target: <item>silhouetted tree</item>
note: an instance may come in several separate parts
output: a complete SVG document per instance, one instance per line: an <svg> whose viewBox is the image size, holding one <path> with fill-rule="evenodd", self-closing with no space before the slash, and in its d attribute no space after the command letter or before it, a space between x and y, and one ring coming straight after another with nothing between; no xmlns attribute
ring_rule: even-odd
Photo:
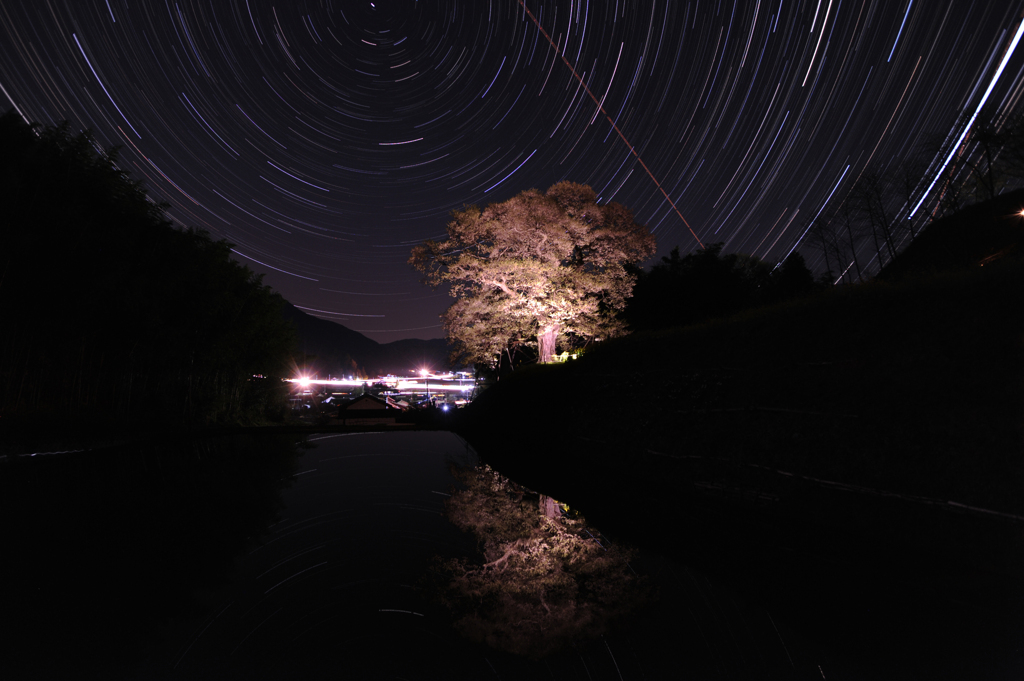
<svg viewBox="0 0 1024 681"><path fill-rule="evenodd" d="M994 198L998 193L999 186L1002 178L996 167L996 158L1002 145L1000 133L993 125L989 124L976 129L973 140L976 146L975 154L967 157L965 164L970 170L976 182L975 201L982 201Z"/></svg>
<svg viewBox="0 0 1024 681"><path fill-rule="evenodd" d="M1005 177L1018 183L1024 180L1024 112L1020 112L1011 115L992 125L998 148L996 164Z"/></svg>
<svg viewBox="0 0 1024 681"><path fill-rule="evenodd" d="M841 278L848 284L856 280L864 281L857 251L860 242L854 234L855 211L850 201L843 200L829 212L822 211L809 228L810 243L822 251L826 266L826 271L820 280L833 286Z"/></svg>
<svg viewBox="0 0 1024 681"><path fill-rule="evenodd" d="M794 251L773 271L772 276L773 297L777 300L781 300L798 297L812 292L816 288L813 275L807 266L805 260L799 252Z"/></svg>
<svg viewBox="0 0 1024 681"><path fill-rule="evenodd" d="M813 290L813 277L800 256L787 266L784 278L769 265L754 256L742 254L721 254L723 244L719 243L681 257L678 247L648 271L639 273L633 296L624 314L625 320L636 330L658 329L682 326L732 314L744 309L770 303L805 292L803 287L795 285L796 277L793 271L800 264Z"/></svg>
<svg viewBox="0 0 1024 681"><path fill-rule="evenodd" d="M832 264L834 261L840 275L843 271L840 261L842 257L841 244L837 237L832 221L824 215L819 215L809 226L808 233L821 251L825 262L826 269L823 278L831 284L836 278Z"/></svg>
<svg viewBox="0 0 1024 681"><path fill-rule="evenodd" d="M1024 113L1011 113L999 115L993 108L982 112L965 145L969 150L963 165L968 167L974 180L975 202L993 198L1009 188L1019 187L1024 181Z"/></svg>
<svg viewBox="0 0 1024 681"><path fill-rule="evenodd" d="M230 259L230 244L213 240L204 232L174 227L161 206L149 199L143 187L117 165L117 149L101 153L88 133L72 135L67 125L41 128L28 126L10 111L0 118L0 201L6 218L0 241L0 416L22 419L78 416L123 423L146 412L146 420L193 424L245 420L283 413L282 381L294 336L280 315L281 298L248 269Z"/></svg>
<svg viewBox="0 0 1024 681"><path fill-rule="evenodd" d="M865 169L851 191L847 200L851 202L862 226L872 238L879 264L893 260L899 248L898 220L897 216L900 209L894 197L889 179L878 166Z"/></svg>
<svg viewBox="0 0 1024 681"><path fill-rule="evenodd" d="M549 362L559 342L566 344L606 338L620 334L625 330L615 314L623 308L635 282L625 265L640 262L654 253L655 241L647 229L635 222L629 210L616 202L598 206L596 194L589 186L562 181L543 193L533 189L480 210L474 206L453 212L446 241L428 241L414 249L409 263L425 274L430 286L450 285L450 294L457 299L443 316L447 334L456 348L457 360L493 364L513 346L536 345L540 362Z"/></svg>
<svg viewBox="0 0 1024 681"><path fill-rule="evenodd" d="M896 170L894 183L900 193L900 198L904 206L901 216L904 221L904 225L909 232L911 243L915 240L919 231L915 226L914 217L909 213L920 200L926 186L924 181L928 171L928 161L921 153L909 157L899 164Z"/></svg>
<svg viewBox="0 0 1024 681"><path fill-rule="evenodd" d="M846 242L857 273L858 281L864 282L863 274L858 255L859 244L854 235L852 208L848 202L844 201L840 206L837 212L837 218L841 223L843 233L846 235Z"/></svg>
<svg viewBox="0 0 1024 681"><path fill-rule="evenodd" d="M815 287L813 276L800 255L795 253L773 270L771 266L754 256L743 254L720 254L724 244L718 242L680 258L678 246L648 271L639 271L634 293L623 316L630 326L637 330L661 329L698 323L709 319L726 316L750 308L775 302L812 291Z"/></svg>
<svg viewBox="0 0 1024 681"><path fill-rule="evenodd" d="M932 191L931 203L934 207L930 213L931 220L936 220L953 214L970 204L990 197L996 183L995 168L984 160L987 155L990 161L995 143L987 124L979 124L968 138L954 149L955 137L931 136L925 143L923 157L928 157L935 166L931 172L938 172L938 163L942 160L949 159ZM985 147L980 153L975 149L977 136L980 131Z"/></svg>

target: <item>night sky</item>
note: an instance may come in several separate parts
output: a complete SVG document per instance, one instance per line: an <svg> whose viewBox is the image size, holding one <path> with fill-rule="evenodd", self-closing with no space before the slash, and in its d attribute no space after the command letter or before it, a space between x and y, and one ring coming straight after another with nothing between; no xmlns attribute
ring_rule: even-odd
<svg viewBox="0 0 1024 681"><path fill-rule="evenodd" d="M689 230L517 0L4 0L0 5L0 108L15 107L27 120L91 128L101 146L122 145L121 166L146 184L153 199L169 202L171 218L233 242L238 258L294 304L382 341L443 336L437 315L452 302L445 293L428 290L406 263L413 244L442 236L450 210L507 199L522 190L568 180L590 184L604 201L620 201L655 232L662 256L678 245L684 253L698 246ZM560 48L702 240L776 262L797 247L814 268L820 256L810 242L800 242L808 223L829 201L840 201L867 163L893 164L915 153L929 136L959 135L986 93L1017 33L1024 1L918 0L527 0L526 6ZM1024 50L1015 50L987 102L1001 113L1014 109L1024 91Z"/></svg>

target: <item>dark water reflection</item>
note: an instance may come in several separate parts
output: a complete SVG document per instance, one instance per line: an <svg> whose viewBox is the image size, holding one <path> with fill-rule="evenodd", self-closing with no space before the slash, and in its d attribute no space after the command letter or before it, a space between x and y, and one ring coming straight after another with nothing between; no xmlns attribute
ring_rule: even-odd
<svg viewBox="0 0 1024 681"><path fill-rule="evenodd" d="M643 551L632 567L654 579L662 593L659 601L603 638L539 662L516 658L466 643L450 632L448 616L422 589L422 576L433 556L466 555L474 544L444 519L441 505L453 482L448 464L473 465L476 456L455 434L436 432L312 436L305 451L287 439L238 437L183 447L11 462L2 469L5 534L3 631L4 678L246 679L502 679L821 678L822 659L766 612L744 603L731 591L678 564Z"/></svg>
<svg viewBox="0 0 1024 681"><path fill-rule="evenodd" d="M151 446L59 456L6 460L0 467L0 507L3 515L2 588L0 648L5 669L19 668L39 679L47 668L93 669L130 663L152 639L166 618L191 615L193 592L223 587L234 572L234 558L276 518L281 508L280 492L298 466L295 438L261 437L222 438L189 443L156 443Z"/></svg>

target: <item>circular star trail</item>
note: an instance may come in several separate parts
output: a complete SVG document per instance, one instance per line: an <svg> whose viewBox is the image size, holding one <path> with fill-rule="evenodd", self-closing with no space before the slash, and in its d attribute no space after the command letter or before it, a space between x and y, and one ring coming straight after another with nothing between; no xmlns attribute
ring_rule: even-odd
<svg viewBox="0 0 1024 681"><path fill-rule="evenodd" d="M146 183L153 199L168 202L171 218L232 242L237 257L297 306L383 341L442 336L438 316L451 299L425 287L406 262L413 244L442 235L450 210L502 200L530 187L545 188L564 179L590 184L603 200L625 203L658 237L659 253L697 248L697 242L638 160L639 156L703 241L776 262L798 247L813 266L821 256L803 238L810 219L845 194L866 166L894 164L917 153L926 139L958 136L984 97L993 116L1013 111L1024 87L1024 58L1015 47L1024 1L997 3L962 0L738 0L530 1L506 0L295 0L283 2L260 0L14 0L0 4L0 106L14 108L27 120L92 129L100 146L121 145L120 165ZM636 152L614 131L610 118Z"/></svg>

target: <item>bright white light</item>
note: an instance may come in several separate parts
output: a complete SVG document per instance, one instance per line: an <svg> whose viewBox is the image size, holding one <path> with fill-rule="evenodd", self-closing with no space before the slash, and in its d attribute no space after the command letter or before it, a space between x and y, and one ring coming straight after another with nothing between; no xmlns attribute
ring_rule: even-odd
<svg viewBox="0 0 1024 681"><path fill-rule="evenodd" d="M402 393L424 393L428 387L431 393L470 393L474 388L474 384L467 384L461 381L453 374L433 374L427 369L415 371L413 376L404 377L390 376L379 377L372 379L346 379L342 378L316 379L304 376L285 380L303 389L309 389L315 386L323 386L327 388L352 388L361 386L367 383L385 385L390 390ZM415 375L421 373L425 375Z"/></svg>
<svg viewBox="0 0 1024 681"><path fill-rule="evenodd" d="M952 145L948 154L939 167L934 178L908 215L908 219L912 218L925 200L938 180L966 137L989 97L1024 33L1024 20L1019 25L1014 36L986 90L955 144Z"/></svg>

